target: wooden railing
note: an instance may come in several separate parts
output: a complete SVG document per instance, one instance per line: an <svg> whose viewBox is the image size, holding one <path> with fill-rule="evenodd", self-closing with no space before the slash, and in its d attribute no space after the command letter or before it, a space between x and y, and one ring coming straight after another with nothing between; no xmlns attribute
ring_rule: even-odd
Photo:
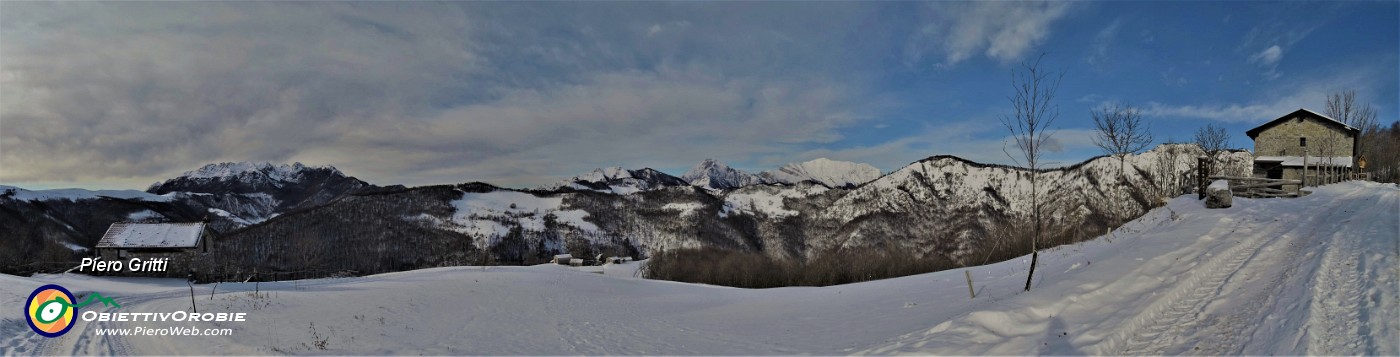
<svg viewBox="0 0 1400 357"><path fill-rule="evenodd" d="M1209 180L1227 180L1233 196L1251 198L1292 197L1300 197L1301 180L1274 179L1250 177L1216 176L1211 176Z"/></svg>

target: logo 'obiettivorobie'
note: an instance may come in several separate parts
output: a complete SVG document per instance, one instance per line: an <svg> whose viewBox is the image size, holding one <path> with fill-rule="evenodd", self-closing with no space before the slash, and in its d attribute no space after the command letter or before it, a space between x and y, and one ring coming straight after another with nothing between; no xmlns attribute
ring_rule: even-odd
<svg viewBox="0 0 1400 357"><path fill-rule="evenodd" d="M106 305L119 308L120 306L108 298L96 293L89 295L87 300L80 303L75 303L75 298L71 292L59 285L49 284L37 288L26 301L25 308L26 319L31 329L37 334L51 338L60 336L72 329L78 309L95 301L99 301Z"/></svg>

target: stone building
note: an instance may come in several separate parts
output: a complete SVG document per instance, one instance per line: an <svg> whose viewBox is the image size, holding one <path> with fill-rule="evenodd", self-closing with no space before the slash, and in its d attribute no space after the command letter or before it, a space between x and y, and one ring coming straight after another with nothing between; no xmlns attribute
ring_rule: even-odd
<svg viewBox="0 0 1400 357"><path fill-rule="evenodd" d="M122 222L112 224L96 246L99 258L108 261L122 261L126 267L119 275L124 276L171 277L185 277L193 271L196 260L210 253L212 248L213 232L205 223L132 223ZM165 261L160 266L164 271L135 271L132 262L133 258L142 261Z"/></svg>
<svg viewBox="0 0 1400 357"><path fill-rule="evenodd" d="M1305 109L1300 109L1245 132L1254 142L1254 176L1267 178L1301 180L1305 163L1309 173L1309 180L1313 180L1318 168L1334 171L1349 172L1355 157L1354 149L1360 130L1318 113Z"/></svg>

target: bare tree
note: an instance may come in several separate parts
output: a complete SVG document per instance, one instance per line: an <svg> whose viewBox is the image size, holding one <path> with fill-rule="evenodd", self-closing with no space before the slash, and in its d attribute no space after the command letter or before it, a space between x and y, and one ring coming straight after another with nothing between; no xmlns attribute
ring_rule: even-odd
<svg viewBox="0 0 1400 357"><path fill-rule="evenodd" d="M1400 121L1392 121L1388 127L1380 129L1370 139L1374 140L1370 147L1375 156L1367 158L1371 163L1372 181L1393 183L1400 182Z"/></svg>
<svg viewBox="0 0 1400 357"><path fill-rule="evenodd" d="M1369 157L1375 155L1368 146L1380 128L1376 118L1377 112L1369 103L1357 104L1355 90L1346 90L1328 96L1325 107L1324 114L1345 124L1360 130L1358 138L1354 141L1355 145L1352 154L1356 156ZM1337 133L1329 133L1320 143L1325 151L1325 155L1330 165L1333 159L1346 139Z"/></svg>
<svg viewBox="0 0 1400 357"><path fill-rule="evenodd" d="M1116 103L1109 106L1091 110L1091 116L1095 125L1096 135L1093 139L1094 144L1099 147L1107 154L1118 158L1120 162L1120 182L1123 182L1126 156L1146 148L1150 144L1152 139L1147 126L1139 112L1129 104ZM1116 206L1127 201L1121 198L1110 201L1114 207L1113 212L1115 216L1124 212ZM1118 193L1125 193L1127 186L1122 186Z"/></svg>
<svg viewBox="0 0 1400 357"><path fill-rule="evenodd" d="M1204 150L1212 165L1216 163L1219 156L1229 148L1230 134L1222 127L1212 123L1204 127L1198 129L1194 137L1194 143Z"/></svg>
<svg viewBox="0 0 1400 357"><path fill-rule="evenodd" d="M1058 116L1058 106L1051 104L1064 73L1053 73L1040 69L1040 62L1044 55L1043 53L1034 63L1022 63L1022 69L1013 71L1011 84L1014 92L1008 99L1013 107L1013 115L1001 115L1001 121L1012 135L1021 158L1029 169L1031 192L1033 227L1033 235L1031 241L1032 261L1025 287L1026 292L1030 290L1035 268L1038 261L1038 243L1041 238L1043 227L1037 180L1043 145L1052 138L1054 131L1049 128ZM1015 155L1006 152L1011 159L1020 163Z"/></svg>
<svg viewBox="0 0 1400 357"><path fill-rule="evenodd" d="M1097 135L1093 138L1093 142L1107 154L1120 158L1120 176L1123 172L1126 156L1144 149L1152 143L1152 137L1149 132L1149 124L1145 122L1137 109L1128 104L1116 103L1103 108L1091 110L1091 115L1094 122Z"/></svg>
<svg viewBox="0 0 1400 357"><path fill-rule="evenodd" d="M1326 107L1324 114L1347 125L1360 129L1364 132L1368 129L1373 131L1380 128L1376 120L1377 114L1377 110L1368 103L1357 105L1354 90L1347 90L1342 92L1332 94L1327 98Z"/></svg>

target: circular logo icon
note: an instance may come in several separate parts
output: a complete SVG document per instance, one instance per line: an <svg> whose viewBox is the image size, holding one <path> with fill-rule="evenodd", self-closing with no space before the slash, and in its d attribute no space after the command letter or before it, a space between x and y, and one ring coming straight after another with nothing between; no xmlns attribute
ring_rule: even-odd
<svg viewBox="0 0 1400 357"><path fill-rule="evenodd" d="M26 320L33 331L43 336L51 338L61 336L70 330L74 324L74 318L77 313L74 304L74 296L66 289L58 285L49 284L39 287L31 294L25 304Z"/></svg>

